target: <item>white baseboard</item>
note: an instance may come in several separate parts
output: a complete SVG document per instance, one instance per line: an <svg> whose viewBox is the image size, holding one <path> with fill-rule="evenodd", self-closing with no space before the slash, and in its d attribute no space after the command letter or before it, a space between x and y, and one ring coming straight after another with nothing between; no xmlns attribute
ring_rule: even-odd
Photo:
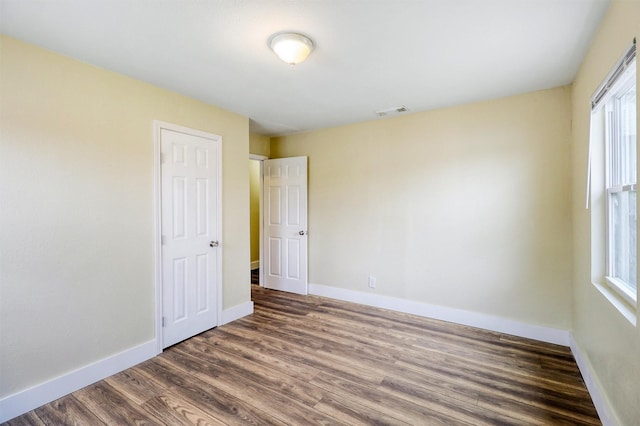
<svg viewBox="0 0 640 426"><path fill-rule="evenodd" d="M456 323L514 335L560 345L569 346L570 331L525 323L490 315L441 306L381 295L350 290L309 283L309 294L315 295L387 309Z"/></svg>
<svg viewBox="0 0 640 426"><path fill-rule="evenodd" d="M570 339L570 347L588 390L603 426L616 426L621 424L618 420L601 387L594 373L588 358L582 351L572 335Z"/></svg>
<svg viewBox="0 0 640 426"><path fill-rule="evenodd" d="M48 381L6 397L0 400L0 423L7 421L89 385L149 359L157 355L157 343L155 339L119 353Z"/></svg>
<svg viewBox="0 0 640 426"><path fill-rule="evenodd" d="M222 314L222 322L220 325L226 324L241 318L245 316L250 315L254 312L254 306L252 301L248 301L239 305L237 305L231 308L224 310Z"/></svg>
<svg viewBox="0 0 640 426"><path fill-rule="evenodd" d="M250 270L259 269L260 265L260 261L251 261L250 264Z"/></svg>

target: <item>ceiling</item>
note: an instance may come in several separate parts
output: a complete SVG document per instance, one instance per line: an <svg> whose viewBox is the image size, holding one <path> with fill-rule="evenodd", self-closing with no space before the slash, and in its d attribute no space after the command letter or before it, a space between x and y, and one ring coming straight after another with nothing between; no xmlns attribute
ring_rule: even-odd
<svg viewBox="0 0 640 426"><path fill-rule="evenodd" d="M280 135L370 120L380 119L374 111L405 105L410 113L512 95L564 85L572 82L589 44L609 4L607 0L207 0L0 0L0 32L60 53L183 94L249 117L252 132L267 135ZM266 44L270 34L289 29L309 35L317 46L307 61L292 68L276 57Z"/></svg>

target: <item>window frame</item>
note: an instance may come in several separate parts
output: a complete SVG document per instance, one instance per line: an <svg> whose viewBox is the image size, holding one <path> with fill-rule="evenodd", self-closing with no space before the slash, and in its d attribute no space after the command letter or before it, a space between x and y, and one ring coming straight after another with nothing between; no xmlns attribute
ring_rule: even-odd
<svg viewBox="0 0 640 426"><path fill-rule="evenodd" d="M615 175L621 176L620 167L626 167L622 161L622 155L619 151L621 145L619 141L620 115L619 98L636 84L637 62L635 57L624 72L609 89L606 99L602 99L605 116L605 202L605 282L613 291L627 303L633 306L637 305L638 284L636 279L635 289L627 282L615 276L613 257L614 219L612 213L612 204L611 200L614 194L626 192L636 192L637 182L637 171L638 167L637 154L635 160L635 182L617 182L610 184ZM636 130L635 151L637 152L638 142L637 133L637 117L636 120ZM636 95L636 118L638 101ZM636 212L636 233L638 221Z"/></svg>

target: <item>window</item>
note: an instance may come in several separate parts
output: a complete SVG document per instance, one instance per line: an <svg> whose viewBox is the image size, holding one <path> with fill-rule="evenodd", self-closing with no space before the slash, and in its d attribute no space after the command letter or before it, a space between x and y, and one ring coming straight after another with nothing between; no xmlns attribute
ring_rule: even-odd
<svg viewBox="0 0 640 426"><path fill-rule="evenodd" d="M606 148L605 152L606 184L606 280L627 301L635 304L637 297L637 225L636 208L637 158L636 149L637 143L636 128L636 76L634 60L612 87L610 96L605 105L605 129Z"/></svg>
<svg viewBox="0 0 640 426"><path fill-rule="evenodd" d="M636 325L637 295L637 167L637 102L636 47L634 39L633 45L608 76L592 98L591 129L589 152L588 206L590 199L592 204L591 216L592 260L592 281L601 292L627 319Z"/></svg>

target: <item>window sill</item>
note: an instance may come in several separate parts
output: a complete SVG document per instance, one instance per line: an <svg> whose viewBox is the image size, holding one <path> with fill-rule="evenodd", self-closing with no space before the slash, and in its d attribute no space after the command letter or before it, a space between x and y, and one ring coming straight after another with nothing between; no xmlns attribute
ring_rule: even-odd
<svg viewBox="0 0 640 426"><path fill-rule="evenodd" d="M621 297L621 290L614 284L609 284L609 279L607 276L606 284L602 284L594 282L593 284L596 288L634 327L637 324L636 303L630 303L626 297Z"/></svg>
<svg viewBox="0 0 640 426"><path fill-rule="evenodd" d="M606 276L605 279L611 290L616 292L618 296L628 303L631 307L635 307L637 304L637 295L630 290L625 283L618 279L613 277Z"/></svg>

